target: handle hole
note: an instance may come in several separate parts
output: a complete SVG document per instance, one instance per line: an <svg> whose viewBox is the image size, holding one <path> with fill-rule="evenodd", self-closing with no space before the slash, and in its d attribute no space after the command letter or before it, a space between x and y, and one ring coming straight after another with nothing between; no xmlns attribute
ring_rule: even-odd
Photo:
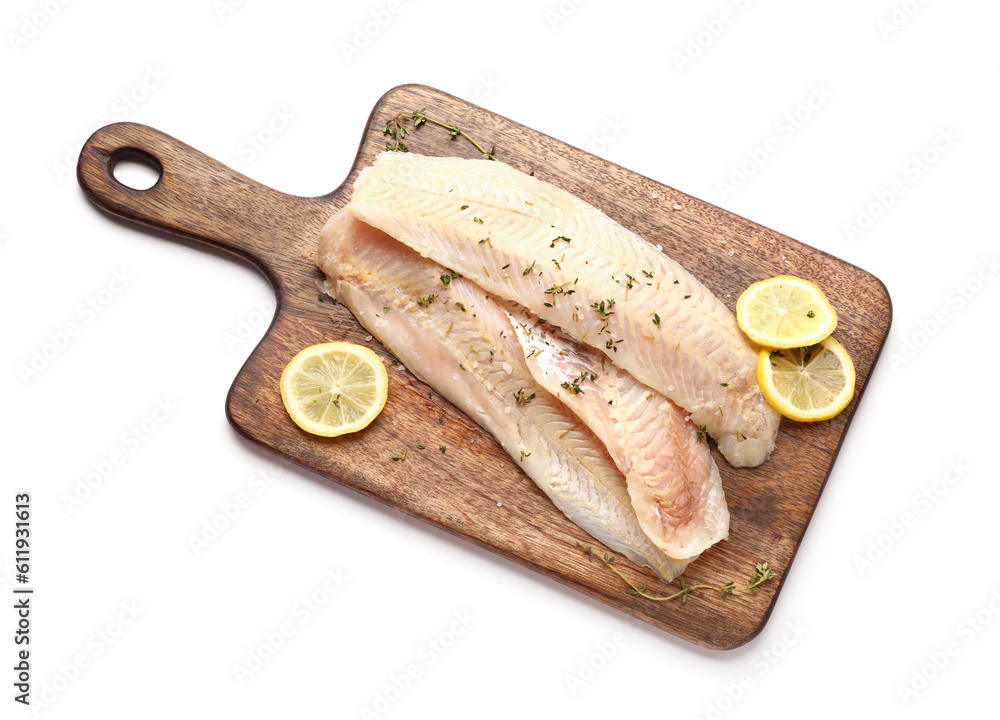
<svg viewBox="0 0 1000 720"><path fill-rule="evenodd" d="M163 170L161 163L151 154L137 148L121 148L112 153L110 159L110 172L116 181L127 188L140 191L148 190L158 183L162 176Z"/></svg>

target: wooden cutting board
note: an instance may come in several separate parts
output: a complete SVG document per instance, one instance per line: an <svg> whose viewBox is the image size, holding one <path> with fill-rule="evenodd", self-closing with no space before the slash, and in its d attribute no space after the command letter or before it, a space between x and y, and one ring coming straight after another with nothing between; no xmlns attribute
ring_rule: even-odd
<svg viewBox="0 0 1000 720"><path fill-rule="evenodd" d="M105 211L153 228L223 248L261 267L277 293L277 310L272 324L235 379L225 406L232 425L247 438L327 477L464 538L699 646L732 649L752 639L768 620L892 322L891 303L883 283L865 271L790 238L435 89L415 84L390 89L373 108L354 162L344 183L324 197L295 197L261 185L175 139L146 126L124 122L100 128L86 143L79 158L78 179L89 198ZM746 585L756 562L767 561L779 575L754 595L744 589L725 600L715 593L692 594L687 602L654 602L627 594L620 579L580 550L581 544L608 551L563 517L485 432L406 371L341 307L319 296L314 254L321 225L348 201L356 174L386 146L385 123L398 112L418 110L463 129L487 147L495 145L497 159L567 189L653 242L699 278L732 309L741 291L753 281L780 274L796 274L818 282L841 313L836 335L857 363L857 395L851 406L833 420L813 425L784 421L773 457L758 469L733 469L716 453L732 517L730 538L704 553L684 575L690 583ZM327 439L305 434L290 421L279 398L278 381L284 366L303 346L336 339L370 345L387 361L391 396L382 414L369 428L353 436ZM473 145L427 123L405 139L411 151L431 155L479 156ZM163 170L157 184L146 190L133 190L113 178L115 162L136 157ZM616 565L637 583L648 582L650 592L663 596L677 590L619 556ZM391 459L406 450L404 461Z"/></svg>

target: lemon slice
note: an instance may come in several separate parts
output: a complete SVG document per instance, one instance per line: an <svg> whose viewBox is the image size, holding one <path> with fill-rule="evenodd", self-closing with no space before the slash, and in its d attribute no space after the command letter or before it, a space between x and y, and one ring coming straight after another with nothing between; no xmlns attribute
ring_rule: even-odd
<svg viewBox="0 0 1000 720"><path fill-rule="evenodd" d="M331 437L358 431L369 425L384 407L388 394L388 378L384 364L375 352L366 347L346 342L333 342L313 345L302 350L288 363L281 377L280 388L282 399L291 418L300 428L316 435Z"/></svg>
<svg viewBox="0 0 1000 720"><path fill-rule="evenodd" d="M848 405L854 396L856 377L854 365L845 348L834 337L828 337L809 347L786 349L761 349L758 358L758 378L764 398L784 416L796 421L819 421L834 417Z"/></svg>
<svg viewBox="0 0 1000 720"><path fill-rule="evenodd" d="M784 275L757 282L747 288L737 301L736 310L738 324L751 339L763 347L774 348L791 348L808 346L819 342L833 332L837 324L837 313L820 288L808 281L794 276Z"/></svg>

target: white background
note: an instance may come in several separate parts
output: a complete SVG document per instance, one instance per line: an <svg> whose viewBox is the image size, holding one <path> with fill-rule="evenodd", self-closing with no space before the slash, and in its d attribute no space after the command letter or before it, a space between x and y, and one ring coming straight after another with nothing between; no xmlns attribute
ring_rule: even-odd
<svg viewBox="0 0 1000 720"><path fill-rule="evenodd" d="M996 553L997 338L998 44L999 6L991 2L720 0L710 3L562 2L448 3L441 0L369 0L351 4L217 0L170 2L8 0L0 17L3 151L0 161L0 302L4 309L0 585L4 608L12 605L14 493L32 493L33 699L46 717L507 717L526 709L530 717L833 717L850 710L868 717L931 717L968 715L985 702L993 718L1000 629L1000 571ZM109 121L132 120L159 128L276 189L303 195L327 194L348 171L369 112L383 92L406 81L432 85L856 263L886 282L894 304L893 329L769 623L757 640L730 652L706 651L644 626L543 578L281 461L242 440L227 424L223 404L230 382L266 327L274 297L256 270L223 256L116 223L89 205L74 179L76 156L88 134ZM3 717L29 717L13 700L14 613L6 610L0 639ZM191 545L213 523L226 528L198 551ZM246 506L226 523L241 492Z"/></svg>

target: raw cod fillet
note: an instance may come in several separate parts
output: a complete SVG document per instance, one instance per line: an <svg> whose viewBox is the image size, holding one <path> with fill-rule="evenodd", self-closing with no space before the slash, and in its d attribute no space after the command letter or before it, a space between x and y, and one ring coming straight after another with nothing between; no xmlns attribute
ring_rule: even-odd
<svg viewBox="0 0 1000 720"><path fill-rule="evenodd" d="M626 475L627 487L641 527L660 549L676 559L694 557L728 535L729 515L720 475L705 439L687 418L687 414L662 394L641 383L588 346L583 345L523 312L508 313L532 374L540 384L564 402L604 442L620 471Z"/></svg>
<svg viewBox="0 0 1000 720"><path fill-rule="evenodd" d="M767 459L774 445L780 415L762 397L757 380L757 347L741 332L732 313L711 292L673 260L590 205L567 192L496 161L429 157L403 152L383 152L359 174L348 209L355 217L385 232L425 256L462 274L490 293L522 305L575 338L597 348L641 382L656 389L690 413L693 421L715 438L722 453L733 466L755 466Z"/></svg>
<svg viewBox="0 0 1000 720"><path fill-rule="evenodd" d="M631 505L624 479L598 439L557 399L536 383L527 368L507 317L477 286L461 278L451 278L446 286L441 279L448 271L343 211L332 217L323 228L316 261L331 283L337 299L412 372L491 433L511 457L569 519L610 548L651 569L668 582L682 573L689 561L666 556L644 535Z"/></svg>

